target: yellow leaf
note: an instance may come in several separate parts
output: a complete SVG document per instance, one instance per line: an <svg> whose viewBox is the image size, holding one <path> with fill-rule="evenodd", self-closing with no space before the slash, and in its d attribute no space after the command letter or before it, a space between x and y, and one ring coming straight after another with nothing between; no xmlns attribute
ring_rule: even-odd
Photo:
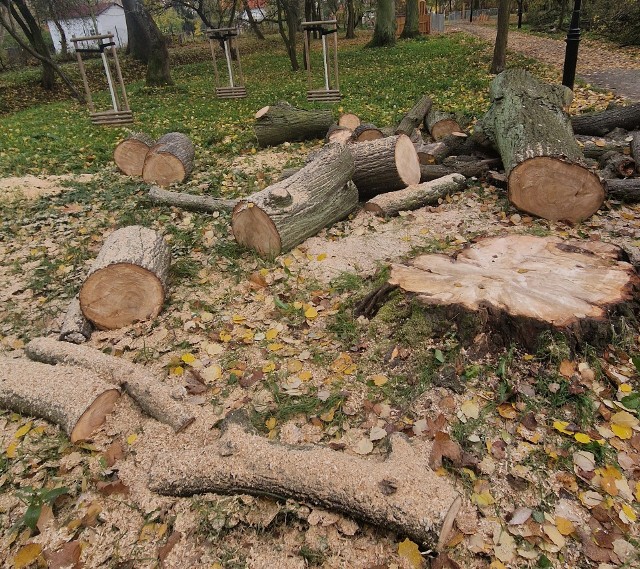
<svg viewBox="0 0 640 569"><path fill-rule="evenodd" d="M322 253L318 255L317 256L317 261L322 261L327 257L326 253Z"/></svg>
<svg viewBox="0 0 640 569"><path fill-rule="evenodd" d="M265 421L265 425L268 430L270 430L274 429L277 423L277 419L274 417L272 417Z"/></svg>
<svg viewBox="0 0 640 569"><path fill-rule="evenodd" d="M319 416L321 420L325 422L329 422L333 421L336 408L332 407L330 410L325 413L324 413Z"/></svg>
<svg viewBox="0 0 640 569"><path fill-rule="evenodd" d="M352 365L346 367L343 371L344 374L347 375L352 375L356 373L357 369L357 368L356 364L350 364Z"/></svg>
<svg viewBox="0 0 640 569"><path fill-rule="evenodd" d="M472 502L481 507L485 507L494 504L495 500L488 490L480 493L473 493L471 497Z"/></svg>
<svg viewBox="0 0 640 569"><path fill-rule="evenodd" d="M637 515L634 510L633 508L632 508L628 505L624 503L622 505L622 510L626 516L631 522L635 522L637 519Z"/></svg>
<svg viewBox="0 0 640 569"><path fill-rule="evenodd" d="M561 421L554 421L553 426L555 429L564 434L570 435L574 434L570 431L566 430L566 428L569 424L569 422Z"/></svg>
<svg viewBox="0 0 640 569"><path fill-rule="evenodd" d="M270 343L272 344L268 344L267 348L268 350L273 352L281 350L283 347L284 349L284 345L280 343Z"/></svg>
<svg viewBox="0 0 640 569"><path fill-rule="evenodd" d="M592 442L592 440L590 436L586 434L582 433L575 433L574 436L575 440L580 443L585 444Z"/></svg>
<svg viewBox="0 0 640 569"><path fill-rule="evenodd" d="M275 370L276 367L274 362L269 362L262 367L262 371L265 373L269 373Z"/></svg>
<svg viewBox="0 0 640 569"><path fill-rule="evenodd" d="M278 336L278 332L279 333L277 329L272 328L268 330L267 331L265 335L266 340L270 341L274 339Z"/></svg>
<svg viewBox="0 0 640 569"><path fill-rule="evenodd" d="M638 426L639 422L638 418L634 416L630 413L626 411L621 411L616 413L611 416L611 423L617 425L625 427L633 428Z"/></svg>
<svg viewBox="0 0 640 569"><path fill-rule="evenodd" d="M632 387L630 384L624 383L619 386L619 390L623 393L629 393L632 391Z"/></svg>
<svg viewBox="0 0 640 569"><path fill-rule="evenodd" d="M621 439L631 439L633 431L630 427L616 424L611 424L611 430L615 435Z"/></svg>
<svg viewBox="0 0 640 569"><path fill-rule="evenodd" d="M313 307L309 307L309 308L305 310L304 314L307 319L315 319L318 315L318 311Z"/></svg>
<svg viewBox="0 0 640 569"><path fill-rule="evenodd" d="M133 445L136 441L138 437L138 435L134 433L127 437L126 441L129 445Z"/></svg>
<svg viewBox="0 0 640 569"><path fill-rule="evenodd" d="M564 536L567 536L571 534L575 531L575 527L573 523L569 520L565 518L559 517L555 518L557 528L560 534Z"/></svg>
<svg viewBox="0 0 640 569"><path fill-rule="evenodd" d="M35 562L42 552L42 545L35 543L29 543L19 549L14 558L13 563L14 569L21 569L26 567Z"/></svg>
<svg viewBox="0 0 640 569"><path fill-rule="evenodd" d="M17 442L13 442L7 447L6 452L6 456L11 459L15 458L17 453Z"/></svg>
<svg viewBox="0 0 640 569"><path fill-rule="evenodd" d="M238 314L234 314L232 317L233 322L236 323L241 323L245 321L247 319L243 316Z"/></svg>
<svg viewBox="0 0 640 569"><path fill-rule="evenodd" d="M182 355L181 359L184 363L189 364L191 364L196 361L196 357L192 354L191 353L187 353Z"/></svg>
<svg viewBox="0 0 640 569"><path fill-rule="evenodd" d="M293 259L290 257L286 257L283 262L283 264L285 267L289 267L293 263Z"/></svg>
<svg viewBox="0 0 640 569"><path fill-rule="evenodd" d="M413 569L419 569L423 567L423 559L421 555L417 544L407 538L398 545L398 555L407 560Z"/></svg>
<svg viewBox="0 0 640 569"><path fill-rule="evenodd" d="M517 417L517 412L512 404L506 403L498 405L497 410L500 416L507 419L513 419Z"/></svg>
<svg viewBox="0 0 640 569"><path fill-rule="evenodd" d="M313 376L311 372L307 371L303 371L299 373L298 376L301 381L309 381Z"/></svg>
<svg viewBox="0 0 640 569"><path fill-rule="evenodd" d="M221 331L219 335L219 339L224 343L228 343L232 338L231 334L230 334L226 331Z"/></svg>
<svg viewBox="0 0 640 569"><path fill-rule="evenodd" d="M384 375L375 375L371 378L376 386L381 386L385 384L389 381L387 377Z"/></svg>
<svg viewBox="0 0 640 569"><path fill-rule="evenodd" d="M498 560L494 560L489 566L489 569L506 569L506 567L502 562Z"/></svg>
<svg viewBox="0 0 640 569"><path fill-rule="evenodd" d="M526 361L528 361L533 360L535 356L530 354L526 354L523 356L523 360Z"/></svg>
<svg viewBox="0 0 640 569"><path fill-rule="evenodd" d="M638 481L637 483L636 481L635 494L635 498L637 502L640 502L640 481Z"/></svg>
<svg viewBox="0 0 640 569"><path fill-rule="evenodd" d="M287 370L291 373L296 373L300 371L302 369L303 365L301 361L297 360L294 359L287 362Z"/></svg>
<svg viewBox="0 0 640 569"><path fill-rule="evenodd" d="M302 308L303 308L303 303L299 302L300 301L295 301L293 304L294 309L299 310Z"/></svg>
<svg viewBox="0 0 640 569"><path fill-rule="evenodd" d="M203 379L207 382L214 382L222 377L222 367L216 364L213 364L204 369L201 373Z"/></svg>
<svg viewBox="0 0 640 569"><path fill-rule="evenodd" d="M32 425L32 421L30 421L24 425L15 432L14 438L19 439L25 436L31 429Z"/></svg>
<svg viewBox="0 0 640 569"><path fill-rule="evenodd" d="M184 368L181 366L175 366L170 369L172 375L180 376L184 374Z"/></svg>

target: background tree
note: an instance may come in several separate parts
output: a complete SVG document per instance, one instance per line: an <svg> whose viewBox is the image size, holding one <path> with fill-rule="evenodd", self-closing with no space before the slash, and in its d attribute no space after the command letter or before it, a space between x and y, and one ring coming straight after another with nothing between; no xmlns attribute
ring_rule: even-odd
<svg viewBox="0 0 640 569"><path fill-rule="evenodd" d="M400 37L404 39L408 39L416 37L420 35L419 26L419 15L418 0L406 0L406 9L405 24Z"/></svg>
<svg viewBox="0 0 640 569"><path fill-rule="evenodd" d="M355 4L354 0L347 0L346 3L347 20L346 21L346 39L354 39L355 37L356 14L355 9Z"/></svg>
<svg viewBox="0 0 640 569"><path fill-rule="evenodd" d="M298 0L276 0L278 29L285 45L291 64L292 70L296 71L300 69L297 58L296 43L296 37L297 31L300 21L300 9Z"/></svg>
<svg viewBox="0 0 640 569"><path fill-rule="evenodd" d="M510 12L511 0L499 0L497 30L493 58L489 72L497 74L501 72L505 69L506 61L506 52L508 36Z"/></svg>
<svg viewBox="0 0 640 569"><path fill-rule="evenodd" d="M369 47L375 47L394 46L396 40L395 33L396 31L395 0L378 0L377 5L376 18L373 36L371 40L367 45Z"/></svg>

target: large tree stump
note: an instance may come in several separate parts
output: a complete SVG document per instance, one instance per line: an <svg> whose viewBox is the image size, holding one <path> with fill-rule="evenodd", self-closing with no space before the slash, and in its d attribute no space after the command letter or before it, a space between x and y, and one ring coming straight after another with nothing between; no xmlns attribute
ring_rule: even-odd
<svg viewBox="0 0 640 569"><path fill-rule="evenodd" d="M416 128L425 122L425 118L432 106L432 101L429 96L425 95L412 107L402 119L395 130L395 134L406 134L407 136L411 136Z"/></svg>
<svg viewBox="0 0 640 569"><path fill-rule="evenodd" d="M591 241L563 241L559 238L514 235L481 239L453 258L438 254L423 255L413 260L410 266L394 264L389 283L415 295L425 305L443 310L443 320L475 327L472 336L480 332L488 332L505 345L516 342L534 350L539 333L546 330L558 331L566 335L571 344L602 345L609 341L615 314L637 309L634 297L640 281L632 265L619 259L625 254L616 245Z"/></svg>
<svg viewBox="0 0 640 569"><path fill-rule="evenodd" d="M93 329L92 323L86 319L81 309L78 297L76 295L69 305L62 324L58 340L79 344L86 342L90 339Z"/></svg>
<svg viewBox="0 0 640 569"><path fill-rule="evenodd" d="M349 182L354 170L354 161L348 149L340 144L328 144L316 159L291 176L239 202L232 214L232 229L236 240L242 245L256 251L261 256L271 258L296 246L307 238L316 234L324 227L344 218L357 206L358 192Z"/></svg>
<svg viewBox="0 0 640 569"><path fill-rule="evenodd" d="M366 200L378 194L397 190L420 182L420 165L415 148L409 137L402 134L372 141L351 145L349 148L354 157L355 168L353 179L362 200Z"/></svg>
<svg viewBox="0 0 640 569"><path fill-rule="evenodd" d="M343 513L397 532L435 549L442 530L448 530L461 505L461 499L449 481L433 472L428 465L429 452L418 443L414 446L401 434L390 435L391 451L385 461L369 460L319 446L296 447L273 442L248 432L242 424L243 420L230 415L220 439L210 446L163 453L158 457L149 474L150 490L166 495L185 496L207 492L267 495L285 499L290 498Z"/></svg>
<svg viewBox="0 0 640 569"><path fill-rule="evenodd" d="M609 109L603 111L574 116L570 119L573 130L576 134L603 136L616 128L621 128L631 131L640 128L640 102L623 107L616 107Z"/></svg>
<svg viewBox="0 0 640 569"><path fill-rule="evenodd" d="M260 147L274 146L286 142L301 141L305 140L323 138L333 123L333 113L329 110L308 110L295 107L285 102L280 102L274 105L264 107L255 114L254 132Z"/></svg>
<svg viewBox="0 0 640 569"><path fill-rule="evenodd" d="M239 200L230 200L206 196L189 194L182 192L176 192L163 189L157 186L152 186L149 191L148 197L152 203L156 204L169 205L193 211L208 213L223 211L231 212Z"/></svg>
<svg viewBox="0 0 640 569"><path fill-rule="evenodd" d="M491 107L482 120L481 129L492 139L499 150L508 180L508 197L512 204L519 209L550 220L567 220L571 222L578 222L587 218L597 211L604 201L604 190L598 177L585 166L583 154L576 142L564 108L571 101L572 93L567 87L545 85L536 80L530 73L521 69L508 69L497 76L492 82L490 91Z"/></svg>
<svg viewBox="0 0 640 569"><path fill-rule="evenodd" d="M162 235L150 229L139 226L128 226L112 233L105 241L80 291L79 297L82 314L99 329L116 329L138 321L150 319L158 315L164 302L170 258L170 250Z"/></svg>
<svg viewBox="0 0 640 569"><path fill-rule="evenodd" d="M188 177L192 170L195 151L193 144L186 135L176 132L171 132L162 136L147 154L144 162L142 175L145 182L165 186L175 183L181 183Z"/></svg>
<svg viewBox="0 0 640 569"><path fill-rule="evenodd" d="M81 367L110 383L120 386L140 407L145 413L159 421L169 425L177 432L182 431L196 419L188 406L173 399L169 387L143 367L114 356L110 356L96 349L86 346L76 346L46 338L35 338L25 348L26 354L30 359L47 364L59 364Z"/></svg>
<svg viewBox="0 0 640 569"><path fill-rule="evenodd" d="M129 176L138 177L142 176L145 159L151 147L155 146L155 141L148 135L144 133L134 133L117 145L114 151L114 161L121 172Z"/></svg>
<svg viewBox="0 0 640 569"><path fill-rule="evenodd" d="M459 132L462 130L455 118L451 113L440 111L431 107L425 119L425 124L433 139L437 141L452 133Z"/></svg>
<svg viewBox="0 0 640 569"><path fill-rule="evenodd" d="M66 366L51 366L23 359L0 357L0 408L8 409L23 414L43 418L60 426L69 437L72 443L87 440L111 412L120 394L119 390L104 382L94 374L78 367Z"/></svg>

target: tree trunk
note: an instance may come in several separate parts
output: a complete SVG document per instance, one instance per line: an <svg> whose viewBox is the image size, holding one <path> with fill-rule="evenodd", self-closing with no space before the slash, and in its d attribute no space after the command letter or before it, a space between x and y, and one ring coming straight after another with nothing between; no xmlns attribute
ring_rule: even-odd
<svg viewBox="0 0 640 569"><path fill-rule="evenodd" d="M482 120L481 129L492 139L499 150L509 183L509 201L520 210L551 220L565 220L576 222L586 219L598 210L604 199L604 190L598 177L586 168L583 155L574 137L568 117L563 109L570 103L572 92L564 86L549 86L539 82L524 69L509 69L497 76L492 82L490 91L491 107Z"/></svg>
<svg viewBox="0 0 640 569"><path fill-rule="evenodd" d="M497 27L497 31L492 62L490 69L490 73L496 74L500 73L505 69L506 63L506 53L508 38L510 11L511 0L499 0Z"/></svg>
<svg viewBox="0 0 640 569"><path fill-rule="evenodd" d="M254 131L260 147L273 146L286 142L300 141L324 137L329 129L333 122L333 114L331 110L307 110L294 107L284 102L280 102L275 105L264 107L256 113L255 118Z"/></svg>
<svg viewBox="0 0 640 569"><path fill-rule="evenodd" d="M113 232L105 241L80 291L79 299L83 314L99 329L108 330L120 328L136 321L141 321L156 317L160 313L165 297L170 257L170 248L161 235L153 230L139 226L128 226Z"/></svg>
<svg viewBox="0 0 640 569"><path fill-rule="evenodd" d="M189 176L192 170L195 151L193 144L187 135L177 132L171 132L162 136L153 147L151 147L146 155L143 166L142 177L145 182L165 186L175 183L181 183Z"/></svg>
<svg viewBox="0 0 640 569"><path fill-rule="evenodd" d="M279 31L284 43L290 60L291 66L293 71L298 71L299 67L296 50L296 35L298 23L298 4L296 0L276 0L278 19L278 25ZM287 29L285 30L284 24L286 21Z"/></svg>
<svg viewBox="0 0 640 569"><path fill-rule="evenodd" d="M377 0L377 6L376 19L373 36L367 47L387 47L395 45L396 39L396 28L395 5L394 0Z"/></svg>
<svg viewBox="0 0 640 569"><path fill-rule="evenodd" d="M621 128L631 131L640 128L640 102L623 107L615 107L604 111L574 116L571 119L571 125L575 134L603 136L616 128Z"/></svg>
<svg viewBox="0 0 640 569"><path fill-rule="evenodd" d="M414 38L420 35L419 26L419 19L418 0L406 0L406 14L404 27L401 33L400 37L404 39L409 39Z"/></svg>
<svg viewBox="0 0 640 569"><path fill-rule="evenodd" d="M425 119L425 125L433 138L437 141L452 133L461 131L462 129L451 113L440 111L431 107Z"/></svg>
<svg viewBox="0 0 640 569"><path fill-rule="evenodd" d="M115 163L119 170L126 175L136 177L142 177L144 162L150 148L155 145L155 141L148 135L144 133L133 133L127 138L117 144L113 155Z"/></svg>
<svg viewBox="0 0 640 569"><path fill-rule="evenodd" d="M309 237L315 235L323 228L346 217L357 206L358 196L356 189L348 183L352 176L354 167L352 155L346 147L338 144L326 145L317 158L293 175L239 202L232 214L232 228L235 239L239 244L256 251L261 257L272 258L294 247Z"/></svg>
<svg viewBox="0 0 640 569"><path fill-rule="evenodd" d="M345 39L355 39L355 22L356 18L354 0L347 0L346 4L347 8L347 17L346 32Z"/></svg>
<svg viewBox="0 0 640 569"><path fill-rule="evenodd" d="M604 183L607 193L607 197L622 201L626 203L640 203L640 178L634 178L632 179L613 179L605 180Z"/></svg>
<svg viewBox="0 0 640 569"><path fill-rule="evenodd" d="M199 195L194 195L180 192L176 192L164 190L156 186L152 186L149 191L148 197L153 204L169 205L193 211L209 213L224 211L231 212L237 204L238 200L228 200Z"/></svg>
<svg viewBox="0 0 640 569"><path fill-rule="evenodd" d="M95 375L83 369L69 366L52 366L23 359L0 357L0 407L26 415L40 417L60 426L74 444L89 439L93 433L104 421L106 417L112 410L120 394L119 390L104 382Z"/></svg>
<svg viewBox="0 0 640 569"><path fill-rule="evenodd" d="M395 134L404 134L411 137L415 129L424 123L426 115L428 114L432 106L432 101L429 96L425 95L410 109L400 122L398 126L395 130Z"/></svg>
<svg viewBox="0 0 640 569"><path fill-rule="evenodd" d="M243 5L246 14L249 22L250 27L258 39L264 40L265 38L253 16L251 9L247 0L244 0Z"/></svg>
<svg viewBox="0 0 640 569"><path fill-rule="evenodd" d="M93 325L83 315L77 295L71 302L66 312L59 336L59 340L79 344L83 343L89 340L93 330Z"/></svg>

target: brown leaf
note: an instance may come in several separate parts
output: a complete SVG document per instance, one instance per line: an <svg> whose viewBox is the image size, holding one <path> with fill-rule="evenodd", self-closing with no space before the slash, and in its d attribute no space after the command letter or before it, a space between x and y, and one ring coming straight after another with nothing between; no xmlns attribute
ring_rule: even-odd
<svg viewBox="0 0 640 569"><path fill-rule="evenodd" d="M611 554L609 550L599 547L587 538L583 541L583 545L582 549L584 554L592 561L602 563L608 563L611 559Z"/></svg>
<svg viewBox="0 0 640 569"><path fill-rule="evenodd" d="M491 453L494 458L501 460L506 457L506 450L507 444L502 440L497 440L492 443L491 448Z"/></svg>
<svg viewBox="0 0 640 569"><path fill-rule="evenodd" d="M460 565L449 557L447 553L443 552L438 555L431 563L431 569L460 569Z"/></svg>
<svg viewBox="0 0 640 569"><path fill-rule="evenodd" d="M185 386L186 390L189 395L199 395L206 392L208 389L204 380L204 379L198 371L192 368L188 368L188 373L185 377Z"/></svg>
<svg viewBox="0 0 640 569"><path fill-rule="evenodd" d="M576 363L568 360L562 360L559 370L560 374L567 378L570 378L576 370Z"/></svg>
<svg viewBox="0 0 640 569"><path fill-rule="evenodd" d="M129 488L119 479L112 482L98 482L96 486L99 493L107 496L115 494L125 494L125 495L129 493Z"/></svg>
<svg viewBox="0 0 640 569"><path fill-rule="evenodd" d="M429 459L429 466L434 470L436 470L442 466L442 457L447 458L451 460L455 466L459 466L462 458L462 450L458 443L450 439L449 434L440 431L435 434L435 438Z"/></svg>
<svg viewBox="0 0 640 569"><path fill-rule="evenodd" d="M534 432L538 425L537 421L533 412L529 412L522 417L520 421L523 426L527 429Z"/></svg>
<svg viewBox="0 0 640 569"><path fill-rule="evenodd" d="M254 286L252 287L258 289L260 288L264 288L268 286L267 282L263 276L259 271L257 271L252 273L249 277L249 281Z"/></svg>
<svg viewBox="0 0 640 569"><path fill-rule="evenodd" d="M158 558L162 564L163 563L175 545L178 543L182 536L182 532L174 531L168 538L165 544L158 549Z"/></svg>
<svg viewBox="0 0 640 569"><path fill-rule="evenodd" d="M246 389L250 387L256 383L262 380L264 376L264 372L258 369L249 374L244 376L239 379L239 385Z"/></svg>
<svg viewBox="0 0 640 569"><path fill-rule="evenodd" d="M72 541L65 544L54 552L50 552L45 550L44 554L45 558L48 563L48 569L58 569L72 567L72 569L79 569L82 565L80 564L81 548L79 541Z"/></svg>
<svg viewBox="0 0 640 569"><path fill-rule="evenodd" d="M102 508L98 502L94 500L89 506L85 514L81 520L81 525L85 527L91 527L96 525L98 521L98 517L102 510Z"/></svg>
<svg viewBox="0 0 640 569"><path fill-rule="evenodd" d="M119 440L115 440L106 450L102 455L107 468L111 467L120 459L124 456L124 452L122 444Z"/></svg>
<svg viewBox="0 0 640 569"><path fill-rule="evenodd" d="M49 522L55 518L52 508L47 504L43 504L41 508L40 514L36 523L37 529L42 533Z"/></svg>

